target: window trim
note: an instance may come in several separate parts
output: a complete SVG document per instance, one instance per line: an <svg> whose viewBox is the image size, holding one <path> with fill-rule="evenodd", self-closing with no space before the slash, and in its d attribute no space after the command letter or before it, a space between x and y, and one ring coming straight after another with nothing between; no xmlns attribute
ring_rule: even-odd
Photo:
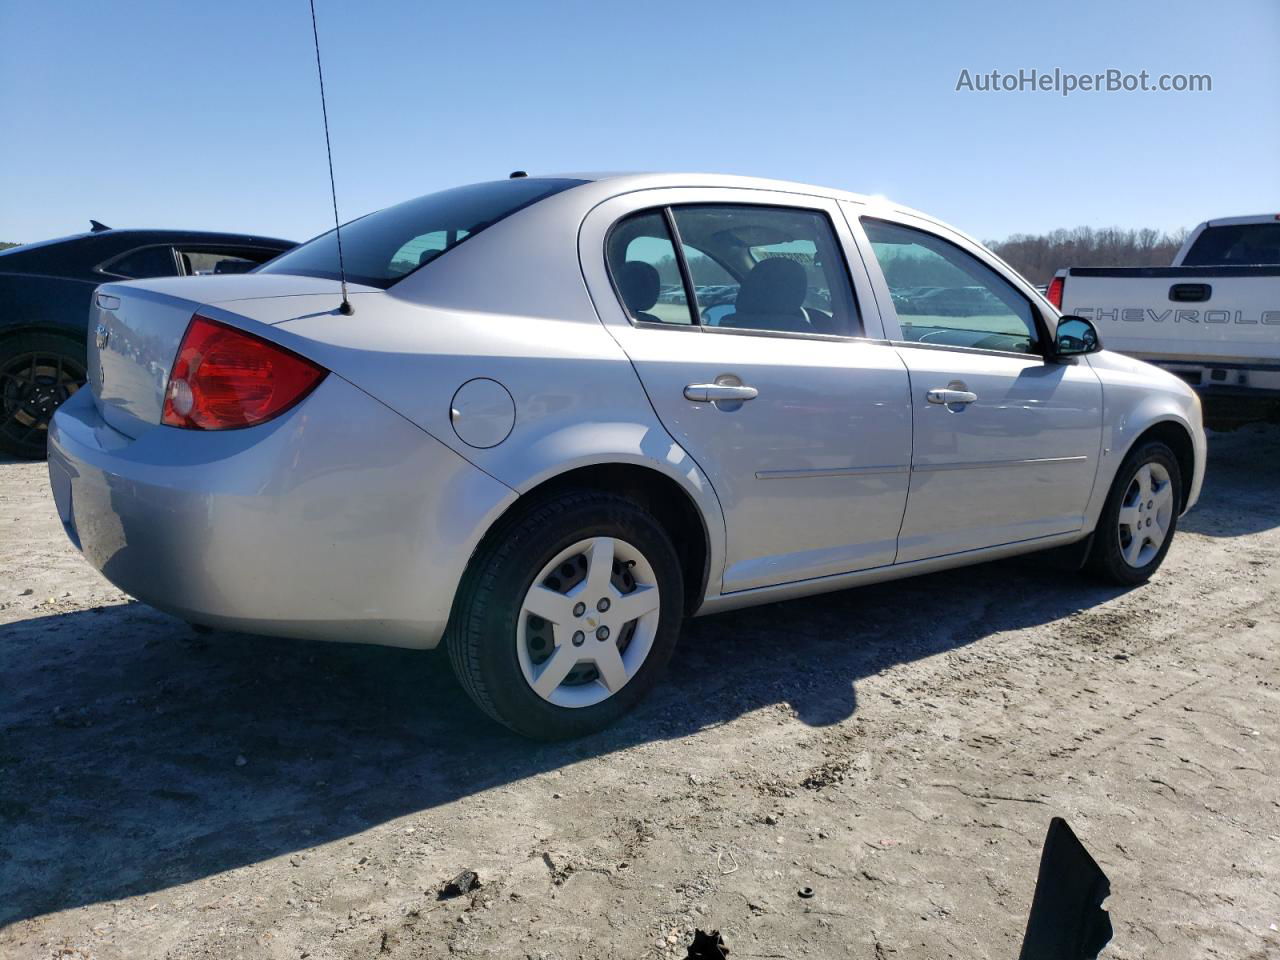
<svg viewBox="0 0 1280 960"><path fill-rule="evenodd" d="M897 346L944 350L953 350L1006 357L1035 358L1047 361L1053 338L1041 309L1019 286L996 265L935 230L910 221L862 213L857 216L858 225L866 241L875 269L889 296L889 306L900 336L902 332L902 322L894 303L884 270L865 226L866 222L881 223L925 234L978 262L994 273L1007 284L1013 293L1027 305L1035 328L1037 341L1029 351L1010 351L981 347L970 347L890 338L891 343Z"/></svg>
<svg viewBox="0 0 1280 960"><path fill-rule="evenodd" d="M703 327L701 312L698 307L696 292L686 258L683 251L683 240L671 206L663 206L662 211L673 246L673 252L681 276L692 326Z"/></svg>
<svg viewBox="0 0 1280 960"><path fill-rule="evenodd" d="M707 333L839 342L890 343L887 339L866 336L867 328L852 269L834 218L828 210L807 206L782 203L755 203L746 201L694 200L689 202L660 204L628 211L611 223L605 235L602 251L606 274L623 316L632 327L640 329L689 330ZM816 332L759 330L742 328L708 326L703 323L675 215L675 210L692 207L756 207L805 212L823 217L829 229L835 252L843 268L849 296L860 334L829 334ZM691 319L691 324L657 323L635 320L620 294L609 257L609 245L614 232L624 222L655 212L661 213L666 224L682 279Z"/></svg>

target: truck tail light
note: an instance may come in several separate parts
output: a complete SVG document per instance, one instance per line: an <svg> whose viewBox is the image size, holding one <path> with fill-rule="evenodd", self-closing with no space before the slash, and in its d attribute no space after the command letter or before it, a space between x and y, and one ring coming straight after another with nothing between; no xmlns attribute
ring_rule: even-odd
<svg viewBox="0 0 1280 960"><path fill-rule="evenodd" d="M166 425L190 429L217 430L251 426L274 418L300 402L322 381L328 371L291 351L246 332L197 314L193 316L179 347L165 393L162 421Z"/></svg>
<svg viewBox="0 0 1280 960"><path fill-rule="evenodd" d="M1052 303L1054 307L1060 310L1062 309L1064 278L1060 276L1055 276L1048 286L1046 294L1047 299Z"/></svg>

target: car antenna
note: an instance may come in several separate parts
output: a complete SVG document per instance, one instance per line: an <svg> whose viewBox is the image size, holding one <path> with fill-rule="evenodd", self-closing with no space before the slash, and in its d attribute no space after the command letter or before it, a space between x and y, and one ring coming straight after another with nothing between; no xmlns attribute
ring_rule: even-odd
<svg viewBox="0 0 1280 960"><path fill-rule="evenodd" d="M320 91L332 199L339 264L342 301L338 311L344 315L351 315L355 311L348 297L346 277L335 184L326 103L315 9L315 0L310 0L310 7Z"/></svg>

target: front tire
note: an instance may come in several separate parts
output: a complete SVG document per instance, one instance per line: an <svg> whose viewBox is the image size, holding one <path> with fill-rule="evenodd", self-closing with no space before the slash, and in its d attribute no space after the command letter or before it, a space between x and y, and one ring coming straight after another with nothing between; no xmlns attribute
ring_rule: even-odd
<svg viewBox="0 0 1280 960"><path fill-rule="evenodd" d="M583 736L608 726L630 709L653 687L674 650L683 614L683 580L677 554L665 530L649 513L627 498L593 491L570 492L524 509L493 531L474 557L456 599L445 641L452 665L464 689L482 710L514 731L533 738L551 740Z"/></svg>
<svg viewBox="0 0 1280 960"><path fill-rule="evenodd" d="M1175 533L1182 502L1182 479L1178 462L1170 447L1153 440L1133 450L1121 465L1096 528L1088 565L1090 571L1107 580L1128 587L1146 582L1158 569L1168 551Z"/></svg>
<svg viewBox="0 0 1280 960"><path fill-rule="evenodd" d="M48 425L57 407L84 384L86 373L86 351L83 343L63 335L41 332L26 332L6 337L0 344L0 453L24 459L37 460L45 458Z"/></svg>

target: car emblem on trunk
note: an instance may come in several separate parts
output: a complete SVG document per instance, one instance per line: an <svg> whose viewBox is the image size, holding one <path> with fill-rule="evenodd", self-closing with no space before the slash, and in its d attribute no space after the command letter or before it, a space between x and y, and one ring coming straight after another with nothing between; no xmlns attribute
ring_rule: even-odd
<svg viewBox="0 0 1280 960"><path fill-rule="evenodd" d="M96 326L95 335L95 340L96 346L99 351L104 350L110 340L110 329L105 325L100 323Z"/></svg>

